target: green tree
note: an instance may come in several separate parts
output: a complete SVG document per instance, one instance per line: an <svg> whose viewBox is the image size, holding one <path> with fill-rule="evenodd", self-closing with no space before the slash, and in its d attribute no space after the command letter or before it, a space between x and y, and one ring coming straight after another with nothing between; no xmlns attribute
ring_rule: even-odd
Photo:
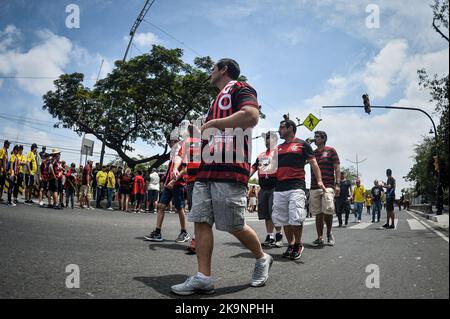
<svg viewBox="0 0 450 319"><path fill-rule="evenodd" d="M214 62L209 57L195 58L194 67L182 61L182 49L167 49L161 46L155 45L150 53L135 57L127 62L116 61L114 70L105 78L97 82L92 89L85 87L83 83L84 75L80 73L66 74L62 75L54 82L56 89L48 92L43 97L43 108L60 121L55 126L71 129L80 135L84 132L95 136L108 147L116 151L129 167L153 161L153 166L157 167L169 159L169 152L167 142L170 132L185 119L195 119L204 115L208 109L210 102L216 95L215 89L207 85L208 73ZM132 144L139 140L145 141L151 145L157 145L166 149L163 153L144 158L133 158L125 153L133 150Z"/></svg>
<svg viewBox="0 0 450 319"><path fill-rule="evenodd" d="M423 88L429 91L431 97L430 102L434 103L436 113L441 117L437 129L437 143L434 139L426 138L415 148L415 161L413 166L407 176L407 179L416 183L415 190L418 195L425 195L433 200L436 198L435 187L437 183L437 173L433 165L434 157L438 148L439 166L441 170L440 182L446 190L444 200L448 205L448 189L449 185L448 181L449 161L449 75L440 76L435 74L431 78L424 69L418 70L419 85ZM449 0L436 0L431 7L433 11L433 20L432 27L445 41L449 42L448 34L449 28Z"/></svg>
<svg viewBox="0 0 450 319"><path fill-rule="evenodd" d="M355 167L351 166L349 167L345 167L341 166L341 172L344 172L346 177L346 179L350 181L353 187L356 183L357 175Z"/></svg>

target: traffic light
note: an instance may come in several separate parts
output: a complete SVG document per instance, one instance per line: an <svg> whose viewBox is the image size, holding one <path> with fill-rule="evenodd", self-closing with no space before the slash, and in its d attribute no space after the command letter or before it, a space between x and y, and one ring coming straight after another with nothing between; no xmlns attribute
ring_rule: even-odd
<svg viewBox="0 0 450 319"><path fill-rule="evenodd" d="M366 93L362 95L364 106L365 112L369 114L371 113L371 107L368 94Z"/></svg>
<svg viewBox="0 0 450 319"><path fill-rule="evenodd" d="M433 156L434 161L433 165L434 164L435 171L438 172L439 172L439 159L437 155Z"/></svg>

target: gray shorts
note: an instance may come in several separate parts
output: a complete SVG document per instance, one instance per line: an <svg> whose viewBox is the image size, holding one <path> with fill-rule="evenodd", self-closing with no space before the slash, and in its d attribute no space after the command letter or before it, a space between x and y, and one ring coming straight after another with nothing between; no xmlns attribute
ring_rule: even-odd
<svg viewBox="0 0 450 319"><path fill-rule="evenodd" d="M196 181L194 186L192 202L192 208L188 216L188 221L199 223L207 223L212 226L215 223L217 230L225 231L229 232L243 229L245 225L244 215L246 208L246 195L247 191L245 186L240 184L213 182L200 182Z"/></svg>
<svg viewBox="0 0 450 319"><path fill-rule="evenodd" d="M274 190L273 188L269 189L267 189L261 188L261 189L258 194L258 216L259 220L269 220L272 218L273 198L273 194Z"/></svg>

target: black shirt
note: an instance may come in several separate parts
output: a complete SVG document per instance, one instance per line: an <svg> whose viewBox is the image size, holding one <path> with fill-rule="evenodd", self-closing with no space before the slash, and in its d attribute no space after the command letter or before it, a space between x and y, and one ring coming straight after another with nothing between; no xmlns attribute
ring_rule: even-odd
<svg viewBox="0 0 450 319"><path fill-rule="evenodd" d="M383 188L380 186L374 186L371 191L371 196L372 196L374 201L380 201L381 199L382 191L383 193Z"/></svg>
<svg viewBox="0 0 450 319"><path fill-rule="evenodd" d="M350 195L350 191L351 183L349 180L345 180L340 182L340 190L339 199L343 200L347 200Z"/></svg>

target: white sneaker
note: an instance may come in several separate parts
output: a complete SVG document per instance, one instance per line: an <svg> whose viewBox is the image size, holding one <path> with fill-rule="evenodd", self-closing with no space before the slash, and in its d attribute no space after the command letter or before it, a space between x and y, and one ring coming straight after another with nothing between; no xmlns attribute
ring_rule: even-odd
<svg viewBox="0 0 450 319"><path fill-rule="evenodd" d="M108 210L113 211L111 210L115 210L111 207L109 207Z"/></svg>
<svg viewBox="0 0 450 319"><path fill-rule="evenodd" d="M183 295L202 294L210 294L214 293L214 285L212 279L202 278L196 276L192 276L187 279L184 283L172 286L171 289L172 292L178 295Z"/></svg>
<svg viewBox="0 0 450 319"><path fill-rule="evenodd" d="M269 277L269 271L272 265L273 261L273 257L270 255L265 253L265 260L262 262L257 260L255 264L255 267L250 282L250 286L255 287L259 287L265 285Z"/></svg>
<svg viewBox="0 0 450 319"><path fill-rule="evenodd" d="M43 206L44 205L43 201L40 201L39 204L39 206Z"/></svg>

